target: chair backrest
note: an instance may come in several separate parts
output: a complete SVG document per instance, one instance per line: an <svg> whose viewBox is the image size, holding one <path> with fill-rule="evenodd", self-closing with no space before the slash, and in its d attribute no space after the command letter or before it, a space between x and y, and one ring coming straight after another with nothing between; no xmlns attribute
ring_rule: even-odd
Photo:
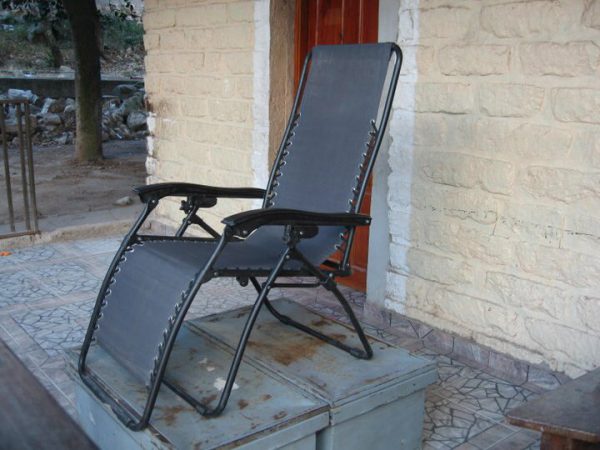
<svg viewBox="0 0 600 450"><path fill-rule="evenodd" d="M389 115L401 64L402 56L399 47L392 43L324 46L314 47L307 57L290 119L272 171L263 207L292 208L323 212L358 212L371 169L378 150ZM323 230L318 241L327 245L330 253L334 250L333 245L340 243L340 230ZM311 247L318 244L313 240Z"/></svg>
<svg viewBox="0 0 600 450"><path fill-rule="evenodd" d="M358 177L365 171L375 156L373 127L381 127L378 118L382 97L385 101L385 84L394 45L389 43L314 47L308 56L299 90L297 104L292 115L290 128L286 134L276 162L268 192L268 206L328 212L353 211L356 205L356 190L360 188Z"/></svg>

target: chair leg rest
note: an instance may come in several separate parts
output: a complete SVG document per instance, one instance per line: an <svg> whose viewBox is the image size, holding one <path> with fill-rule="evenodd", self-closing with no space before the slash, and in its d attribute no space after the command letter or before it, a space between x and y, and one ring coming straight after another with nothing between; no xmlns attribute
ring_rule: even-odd
<svg viewBox="0 0 600 450"><path fill-rule="evenodd" d="M270 302L266 301L265 304L270 313L283 323L294 327L306 333L340 349L348 353L357 358L368 360L373 356L364 350L346 345L340 341L329 336L299 322L298 322L286 315L279 313L276 309Z"/></svg>
<svg viewBox="0 0 600 450"><path fill-rule="evenodd" d="M364 333L357 320L350 317L356 331L363 343L364 349L355 348L347 345L308 326L296 321L288 316L280 313L269 300L265 298L265 305L271 314L283 323L295 327L295 328L321 340L342 350L359 359L363 359L368 360L372 358L373 354L368 342L364 345L366 343L363 340ZM250 279L256 290L260 292L261 288L256 278L252 277Z"/></svg>

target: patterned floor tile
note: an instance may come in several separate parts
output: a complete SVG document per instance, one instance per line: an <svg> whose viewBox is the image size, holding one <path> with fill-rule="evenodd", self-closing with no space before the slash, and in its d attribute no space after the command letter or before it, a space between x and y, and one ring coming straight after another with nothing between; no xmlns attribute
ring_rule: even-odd
<svg viewBox="0 0 600 450"><path fill-rule="evenodd" d="M465 368L460 376L451 376L448 382L441 382L442 389L437 393L471 411L475 411L484 416L499 421L503 419L506 412L537 396L531 391L520 386L513 385L481 371Z"/></svg>
<svg viewBox="0 0 600 450"><path fill-rule="evenodd" d="M481 450L480 448L470 442L466 442L462 444L453 448L456 450Z"/></svg>
<svg viewBox="0 0 600 450"><path fill-rule="evenodd" d="M0 291L0 335L44 384L66 410L75 417L73 383L66 374L63 356L64 350L81 344L101 281L120 242L120 238L90 239L55 245L34 247L13 253L11 261L0 259L0 277L3 287ZM381 328L365 324L365 329L368 333L405 348L417 355L437 361L440 381L428 389L425 416L423 449L459 449L463 450L540 448L538 436L529 432L524 433L502 424L502 414L507 410L533 397L533 392L521 386L512 384L425 348L420 338L432 330L422 326L416 329L413 324L407 324L409 333L399 332L392 327ZM189 319L223 311L254 303L257 294L251 285L242 288L234 279L215 279L202 286L188 313ZM272 289L270 299L285 297L296 301L332 318L348 323L348 317L339 303L331 293L322 288ZM340 287L358 317L362 317L365 295L344 287ZM396 317L395 328L399 328Z"/></svg>
<svg viewBox="0 0 600 450"><path fill-rule="evenodd" d="M55 297L52 291L46 286L40 283L38 278L30 273L18 268L13 270L0 273L0 281L1 285L0 292L0 311L4 308L14 305L29 305L42 299Z"/></svg>
<svg viewBox="0 0 600 450"><path fill-rule="evenodd" d="M64 251L64 246L58 244L56 245L52 245L36 246L20 249L10 251L11 255L0 258L0 269L13 267L17 264L24 265L43 262L51 260L55 261L63 259L67 257L68 253Z"/></svg>
<svg viewBox="0 0 600 450"><path fill-rule="evenodd" d="M428 395L425 405L425 415L423 436L425 442L433 448L454 448L466 442L488 429L492 428L496 423L475 413L462 408L446 399L433 395Z"/></svg>
<svg viewBox="0 0 600 450"><path fill-rule="evenodd" d="M62 263L33 268L29 271L42 282L47 287L59 295L66 295L74 293L82 293L97 292L100 286L101 282L100 278L91 274L85 264L75 261L62 262Z"/></svg>
<svg viewBox="0 0 600 450"><path fill-rule="evenodd" d="M404 348L411 353L415 354L415 353L423 348L423 342L420 340L415 338L403 336L399 336L391 334L386 340L388 342L393 345Z"/></svg>
<svg viewBox="0 0 600 450"><path fill-rule="evenodd" d="M459 380L463 380L474 372L470 368L461 363L439 354L435 359L437 363L438 371L438 375L441 384L446 385Z"/></svg>
<svg viewBox="0 0 600 450"><path fill-rule="evenodd" d="M415 338L419 338L418 330L415 327L413 323L406 318L397 314L394 314L391 316L389 329L391 333Z"/></svg>
<svg viewBox="0 0 600 450"><path fill-rule="evenodd" d="M82 324L90 317L93 304L90 300L62 306L56 308L36 309L11 315L13 318L34 341L50 356L61 355L63 350L80 345L83 340L85 328Z"/></svg>
<svg viewBox="0 0 600 450"><path fill-rule="evenodd" d="M434 387L436 394L448 399L457 404L472 411L476 411L485 416L494 420L502 420L507 411L537 396L535 392L518 385L513 384L479 370L475 369L443 355L437 355L428 349L423 349L414 353L437 361L439 381Z"/></svg>
<svg viewBox="0 0 600 450"><path fill-rule="evenodd" d="M83 261L80 261L89 269L92 274L96 276L100 279L103 279L113 259L114 253L107 253L105 254L91 255Z"/></svg>

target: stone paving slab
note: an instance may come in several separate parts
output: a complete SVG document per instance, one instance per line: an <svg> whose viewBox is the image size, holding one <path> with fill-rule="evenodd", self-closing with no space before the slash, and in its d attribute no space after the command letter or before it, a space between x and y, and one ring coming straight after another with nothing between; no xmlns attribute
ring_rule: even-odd
<svg viewBox="0 0 600 450"><path fill-rule="evenodd" d="M105 271L119 245L120 237L112 237L58 242L14 250L10 256L0 257L0 336L69 413L75 417L74 386L65 371L64 350L81 344L98 289ZM436 360L440 380L427 391L423 449L539 449L539 434L507 425L502 416L508 410L535 397L536 393L524 384L507 381L489 374L479 368L466 365L447 355L439 354L427 349L423 337L435 338L435 330L425 327L415 331L414 324L398 321L385 329L364 323L366 332L424 357ZM241 288L234 280L218 279L204 285L188 313L188 318L195 318L251 304L256 297L252 287ZM324 289L289 289L284 292L274 289L270 298L285 296L332 318L348 322L340 306L333 301ZM359 318L363 318L364 294L343 288Z"/></svg>

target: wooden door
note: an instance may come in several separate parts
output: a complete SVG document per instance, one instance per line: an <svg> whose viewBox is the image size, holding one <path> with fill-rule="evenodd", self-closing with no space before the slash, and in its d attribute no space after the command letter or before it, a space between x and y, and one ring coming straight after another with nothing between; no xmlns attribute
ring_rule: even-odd
<svg viewBox="0 0 600 450"><path fill-rule="evenodd" d="M321 44L344 44L377 42L378 32L378 0L297 0L296 9L295 34L295 80L297 85L306 55L313 46ZM368 258L368 227L358 227L350 259L353 275L345 278L340 278L340 282L363 292L366 290L366 274ZM360 213L370 213L371 193L371 179L369 181ZM339 261L340 255L335 253L330 259Z"/></svg>

